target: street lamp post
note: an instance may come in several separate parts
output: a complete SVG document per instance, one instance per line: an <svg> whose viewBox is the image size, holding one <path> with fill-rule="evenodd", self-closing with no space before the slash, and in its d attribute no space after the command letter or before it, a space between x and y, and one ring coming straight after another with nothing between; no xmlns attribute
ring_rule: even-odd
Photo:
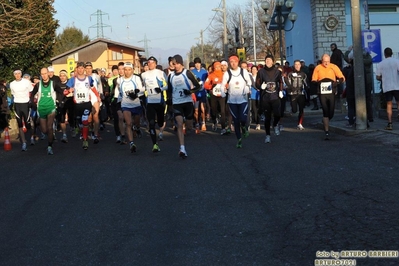
<svg viewBox="0 0 399 266"><path fill-rule="evenodd" d="M225 0L223 0L223 9L217 8L212 9L212 11L216 11L224 13L223 14L223 25L224 29L223 36L223 54L224 58L226 58L228 54L228 48L227 31L227 19L226 8L226 4Z"/></svg>
<svg viewBox="0 0 399 266"><path fill-rule="evenodd" d="M279 36L279 49L281 64L283 67L283 57L282 36L282 31L290 31L294 28L294 24L298 17L296 13L291 11L295 4L294 0L275 0L275 21L277 25L277 28ZM264 1L260 4L262 8L265 12L261 19L267 26L273 17L267 13L270 8L270 4L268 1ZM291 28L285 29L284 19L284 15L288 17L288 18L292 23Z"/></svg>

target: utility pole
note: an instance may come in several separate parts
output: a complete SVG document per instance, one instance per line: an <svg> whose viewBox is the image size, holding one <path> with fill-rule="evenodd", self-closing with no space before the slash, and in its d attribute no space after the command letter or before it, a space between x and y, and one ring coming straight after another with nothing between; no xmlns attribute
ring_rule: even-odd
<svg viewBox="0 0 399 266"><path fill-rule="evenodd" d="M255 19L254 4L254 0L250 1L252 2L252 16L253 32L253 41L254 57L254 64L257 65L257 61L256 46L256 42L255 25Z"/></svg>
<svg viewBox="0 0 399 266"><path fill-rule="evenodd" d="M127 39L130 40L130 33L129 20L129 16L131 16L135 14L133 13L129 14L122 14L122 17L126 17L127 21L126 27L127 29Z"/></svg>
<svg viewBox="0 0 399 266"><path fill-rule="evenodd" d="M109 14L107 13L102 12L101 10L97 10L96 12L90 15L90 22L92 16L96 16L97 18L97 24L93 25L89 27L89 32L90 30L90 28L96 28L97 30L97 34L96 38L104 38L103 28L110 27L111 27L111 31L112 33L112 28L110 25L104 24L103 24L102 20L102 16L107 15L108 15L108 21L109 19Z"/></svg>
<svg viewBox="0 0 399 266"><path fill-rule="evenodd" d="M151 41L147 39L146 34L144 35L144 39L138 42L141 43L139 42L144 42L145 55L148 60L149 54L149 49L148 42L149 42Z"/></svg>
<svg viewBox="0 0 399 266"><path fill-rule="evenodd" d="M363 130L367 129L367 119L365 89L364 71L363 50L361 40L361 30L360 7L359 0L351 0L351 14L352 24L353 46L354 57L353 62L355 83L356 119L356 130Z"/></svg>
<svg viewBox="0 0 399 266"><path fill-rule="evenodd" d="M227 13L226 6L226 2L227 1L223 0L223 16L224 32L223 49L223 54L225 59L227 60L228 54L228 48L227 31L227 16L226 11Z"/></svg>

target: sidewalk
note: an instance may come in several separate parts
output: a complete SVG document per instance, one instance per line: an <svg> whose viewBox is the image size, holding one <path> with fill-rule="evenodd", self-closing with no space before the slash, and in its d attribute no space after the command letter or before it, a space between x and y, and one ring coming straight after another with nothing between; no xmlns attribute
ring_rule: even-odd
<svg viewBox="0 0 399 266"><path fill-rule="evenodd" d="M335 109L335 114L329 125L331 131L343 135L354 135L372 132L380 131L393 134L399 135L399 118L396 113L393 113L392 120L393 126L393 130L385 130L386 125L387 127L388 119L387 121L385 110L381 110L379 116L374 115L374 121L369 123L369 128L365 130L360 130L355 127L350 128L346 127L348 120L344 118L348 114L344 111ZM313 112L308 106L305 110L305 121L308 120L316 127L322 130L324 129L322 122L322 113L321 109Z"/></svg>

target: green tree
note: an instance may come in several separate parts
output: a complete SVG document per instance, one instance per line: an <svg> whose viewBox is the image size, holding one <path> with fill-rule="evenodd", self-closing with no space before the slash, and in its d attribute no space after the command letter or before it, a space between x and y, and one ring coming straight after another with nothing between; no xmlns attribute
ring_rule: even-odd
<svg viewBox="0 0 399 266"><path fill-rule="evenodd" d="M193 61L195 57L199 57L203 63L204 63L208 66L216 60L221 60L222 58L222 51L218 48L214 47L212 44L208 44L200 45L202 44L198 44L196 45L191 47L190 51L188 55L191 63Z"/></svg>
<svg viewBox="0 0 399 266"><path fill-rule="evenodd" d="M39 73L40 68L50 64L50 58L52 54L55 35L55 32L58 26L58 21L54 19L55 10L53 7L54 0L10 0L6 1L1 1L0 6L0 77L11 80L13 70L20 69L24 72L35 74Z"/></svg>
<svg viewBox="0 0 399 266"><path fill-rule="evenodd" d="M90 39L88 35L84 35L82 31L74 26L73 25L71 26L67 26L61 33L57 35L55 39L55 43L53 52L53 56L55 56L63 53L80 46L89 42L90 42Z"/></svg>

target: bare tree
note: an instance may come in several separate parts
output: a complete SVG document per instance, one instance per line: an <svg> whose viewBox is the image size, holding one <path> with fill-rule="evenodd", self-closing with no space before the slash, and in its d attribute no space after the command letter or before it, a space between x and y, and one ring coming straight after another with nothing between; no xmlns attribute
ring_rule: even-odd
<svg viewBox="0 0 399 266"><path fill-rule="evenodd" d="M239 18L241 13L243 20L243 27L242 32L244 32L245 40L247 46L246 50L248 59L253 59L253 50L254 48L253 43L254 37L256 42L256 50L257 58L261 58L268 54L272 54L274 57L279 56L279 41L277 32L269 31L261 19L262 15L265 14L263 9L261 7L261 2L265 0L254 0L255 31L255 35L253 31L252 14L252 1L250 0L247 3L241 6L235 6L227 8L227 20L228 34L233 35L233 41L230 45L237 46L241 45L234 43L235 36L235 27L240 27L240 22ZM210 42L213 43L219 47L223 47L223 16L222 12L218 12L217 16L209 29ZM241 39L244 36L240 36ZM238 41L242 43L242 40ZM267 1L273 2L269 0Z"/></svg>

